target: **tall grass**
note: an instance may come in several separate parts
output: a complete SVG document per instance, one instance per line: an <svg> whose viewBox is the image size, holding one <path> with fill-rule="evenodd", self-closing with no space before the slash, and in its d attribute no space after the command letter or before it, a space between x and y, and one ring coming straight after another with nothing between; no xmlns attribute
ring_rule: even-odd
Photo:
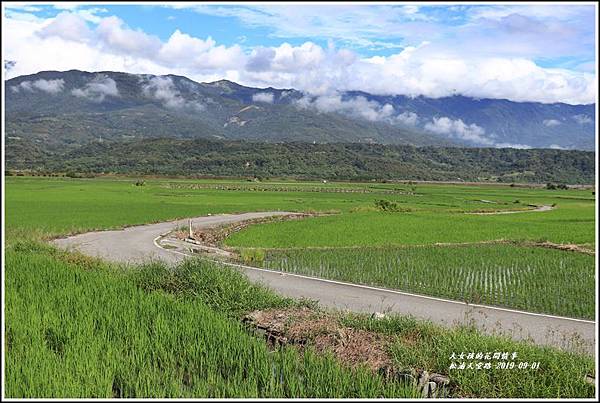
<svg viewBox="0 0 600 403"><path fill-rule="evenodd" d="M595 387L584 382L584 377L588 374L594 374L594 360L590 357L564 352L548 347L535 346L526 342L516 342L507 337L483 335L473 327L465 326L448 329L404 316L392 316L378 321L364 315L350 314L341 319L345 325L386 333L399 339L391 348L391 354L395 365L400 368L424 368L449 375L453 389L453 397L520 398L533 397L556 398L565 398L569 396L592 397L595 393ZM452 355L463 352L517 352L515 361L540 362L540 368L536 370L528 369L507 369L471 370L449 369Z"/></svg>
<svg viewBox="0 0 600 403"><path fill-rule="evenodd" d="M265 343L246 332L239 321L229 317L240 312L235 296L250 304L245 309L290 303L250 284L238 273L223 274L220 269L200 263L184 266L175 278L167 269L155 265L151 276L113 271L100 267L81 268L45 253L22 246L6 252L6 395L10 397L330 397L392 397L415 395L413 388L395 382L387 383L365 370L346 370L330 356L318 356L310 351L302 355L290 347L269 351ZM218 285L217 290L202 292L203 284Z"/></svg>
<svg viewBox="0 0 600 403"><path fill-rule="evenodd" d="M595 313L595 263L594 256L572 252L531 247L523 247L506 244L482 244L478 245L445 247L437 246L408 247L305 249L269 250L263 266L272 269L362 284L373 285L474 303L510 307L529 311L592 319Z"/></svg>

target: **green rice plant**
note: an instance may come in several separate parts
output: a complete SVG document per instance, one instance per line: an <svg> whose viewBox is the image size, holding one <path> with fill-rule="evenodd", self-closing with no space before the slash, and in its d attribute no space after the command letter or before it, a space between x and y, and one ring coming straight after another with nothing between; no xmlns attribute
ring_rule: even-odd
<svg viewBox="0 0 600 403"><path fill-rule="evenodd" d="M350 210L373 207L373 193L342 193L306 192L302 190L305 186L326 187L330 185L294 183L298 188L288 192L232 190L228 191L209 188L189 188L195 184L246 184L242 181L174 180L147 179L144 186L132 186L138 178L125 179L103 178L86 179L21 177L6 177L6 232L18 236L34 232L51 235L75 233L211 214L251 211L284 210L291 211L340 211L341 214L283 223L264 224L250 227L231 236L227 241L229 246L250 247L368 246L450 242L471 242L500 239L545 239L559 243L594 243L595 197L588 192L574 189L551 191L499 185L467 186L436 184L419 184L418 194L395 194L385 196L388 200L413 211L405 214L381 214L375 211L358 211L349 215ZM557 202L558 208L547 212L481 216L463 214L469 211L515 209L514 199L519 199L522 204L551 205ZM335 187L367 188L373 184L339 184ZM394 190L396 184L377 184L378 188ZM166 183L182 183L182 188L165 187ZM496 204L481 203L476 200L496 201Z"/></svg>
<svg viewBox="0 0 600 403"><path fill-rule="evenodd" d="M480 304L509 307L529 311L582 318L593 319L595 312L595 267L594 256L573 252L532 247L524 247L507 244L481 244L460 246L439 246L288 249L268 251L263 267L317 277L383 287Z"/></svg>
<svg viewBox="0 0 600 403"><path fill-rule="evenodd" d="M351 370L342 366L330 355L318 355L310 351L301 354L292 346L270 351L265 342L249 334L236 316L241 312L238 299L249 309L286 305L287 301L249 283L241 274L198 261L186 263L170 275L170 269L156 265L142 268L138 271L119 271L99 265L92 270L63 262L48 254L10 248L6 254L6 397L62 398L89 397L222 397L391 397L411 395L412 387L395 382L387 382L363 369Z"/></svg>

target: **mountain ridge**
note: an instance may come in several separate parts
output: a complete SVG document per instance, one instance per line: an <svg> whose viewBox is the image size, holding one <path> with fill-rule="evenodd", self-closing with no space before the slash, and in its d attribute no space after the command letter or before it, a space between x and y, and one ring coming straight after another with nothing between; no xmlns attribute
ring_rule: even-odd
<svg viewBox="0 0 600 403"><path fill-rule="evenodd" d="M323 95L308 94L294 89L260 88L249 87L225 79L201 83L180 75L137 74L111 71L87 72L78 70L58 71L47 70L34 74L21 76L5 81L7 137L23 137L50 147L76 146L98 138L119 141L131 138L204 138L276 142L299 141L322 143L334 142L482 147L551 148L594 150L595 104L575 105L559 103L516 102L504 99L478 99L457 95L439 98L380 95L357 91ZM244 119L236 119L240 110L250 105L262 108L250 111Z"/></svg>

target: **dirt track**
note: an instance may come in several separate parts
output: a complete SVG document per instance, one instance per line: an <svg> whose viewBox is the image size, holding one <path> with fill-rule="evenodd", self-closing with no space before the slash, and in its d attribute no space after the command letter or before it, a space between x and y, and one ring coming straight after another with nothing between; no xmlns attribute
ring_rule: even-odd
<svg viewBox="0 0 600 403"><path fill-rule="evenodd" d="M595 342L595 322L528 313L505 309L475 305L377 288L319 279L238 265L234 265L247 275L250 280L263 283L274 290L286 296L318 300L322 306L359 312L391 312L410 315L445 325L472 323L486 333L504 333L515 339L530 339L539 344L569 349L577 349L593 354ZM187 224L188 219L169 222L131 227L122 230L91 232L53 241L57 246L67 249L77 250L85 254L116 262L136 264L155 259L159 259L171 264L179 262L187 257L180 252L161 248L155 241L162 235ZM290 214L285 212L265 212L192 218L194 227L207 228L257 218ZM580 340L579 347L572 345L573 338Z"/></svg>

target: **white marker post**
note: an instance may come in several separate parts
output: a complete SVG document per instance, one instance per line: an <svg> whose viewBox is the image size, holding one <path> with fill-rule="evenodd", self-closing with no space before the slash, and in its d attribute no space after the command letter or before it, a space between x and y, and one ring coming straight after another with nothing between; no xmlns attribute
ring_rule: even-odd
<svg viewBox="0 0 600 403"><path fill-rule="evenodd" d="M191 219L187 220L189 221L189 238L192 239L193 239L192 225L192 221Z"/></svg>

